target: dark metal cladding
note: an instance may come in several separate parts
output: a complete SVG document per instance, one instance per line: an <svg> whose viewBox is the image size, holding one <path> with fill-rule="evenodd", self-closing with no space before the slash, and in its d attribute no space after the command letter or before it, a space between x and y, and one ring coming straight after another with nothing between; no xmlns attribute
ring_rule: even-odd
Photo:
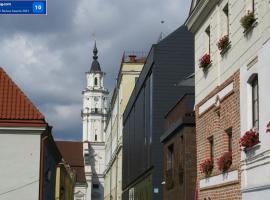
<svg viewBox="0 0 270 200"><path fill-rule="evenodd" d="M132 194L134 188L137 195L139 195L144 199L162 200L162 170L163 154L162 145L160 142L160 137L164 131L164 117L177 100L186 93L193 92L193 87L184 86L177 84L194 72L194 38L193 34L189 32L185 26L182 26L158 43L153 45L151 49L137 83L130 98L124 114L123 129L123 200L128 199L128 194Z"/></svg>

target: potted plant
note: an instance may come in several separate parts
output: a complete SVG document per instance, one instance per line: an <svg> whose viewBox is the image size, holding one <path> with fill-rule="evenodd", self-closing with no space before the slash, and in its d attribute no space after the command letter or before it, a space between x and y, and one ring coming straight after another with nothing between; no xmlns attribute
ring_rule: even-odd
<svg viewBox="0 0 270 200"><path fill-rule="evenodd" d="M219 53L224 54L226 51L230 46L229 36L227 35L226 35L221 38L219 40L217 44L218 48L221 52Z"/></svg>
<svg viewBox="0 0 270 200"><path fill-rule="evenodd" d="M259 133L254 130L256 129L252 129L250 130L245 132L245 133L240 139L240 145L243 149L245 151L249 148L250 148L259 143L260 142L259 139Z"/></svg>
<svg viewBox="0 0 270 200"><path fill-rule="evenodd" d="M205 69L211 64L211 62L210 55L207 53L203 55L201 59L200 57L199 63L199 67Z"/></svg>
<svg viewBox="0 0 270 200"><path fill-rule="evenodd" d="M206 176L210 175L213 169L214 165L212 159L208 158L209 159L205 159L200 165L200 170L202 174L203 172Z"/></svg>
<svg viewBox="0 0 270 200"><path fill-rule="evenodd" d="M242 26L243 27L245 31L243 32L246 32L252 28L254 24L254 23L256 20L254 12L247 11L249 12L246 15L242 17L240 21Z"/></svg>
<svg viewBox="0 0 270 200"><path fill-rule="evenodd" d="M229 169L232 163L232 153L230 150L229 152L225 152L222 156L217 159L217 161L218 167L220 171L225 172Z"/></svg>

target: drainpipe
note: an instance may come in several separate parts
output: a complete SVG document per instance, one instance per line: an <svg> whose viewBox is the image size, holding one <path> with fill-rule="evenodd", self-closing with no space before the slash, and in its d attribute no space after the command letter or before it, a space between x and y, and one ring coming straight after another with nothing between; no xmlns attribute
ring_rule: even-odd
<svg viewBox="0 0 270 200"><path fill-rule="evenodd" d="M118 109L117 112L117 130L116 128L117 132L117 148L118 150L119 140L119 123L120 119L119 121L120 113L120 99L119 90L119 86L117 83L117 92L118 96L117 109ZM116 199L118 199L117 195L118 187L118 152L116 152L116 193L115 191L116 195Z"/></svg>
<svg viewBox="0 0 270 200"><path fill-rule="evenodd" d="M42 138L41 138L40 147L41 145L40 150L40 173L39 177L40 175L39 188L39 200L43 200L43 186L44 178L43 174L44 176L43 170L44 172L44 154L45 150L44 152L45 143L49 136L48 135L46 136ZM42 137L43 134L45 134L45 132L43 132L41 136Z"/></svg>

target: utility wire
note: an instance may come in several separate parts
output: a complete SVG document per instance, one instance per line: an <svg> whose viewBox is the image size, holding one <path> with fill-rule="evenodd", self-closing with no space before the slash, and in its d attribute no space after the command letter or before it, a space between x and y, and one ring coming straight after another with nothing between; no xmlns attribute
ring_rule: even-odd
<svg viewBox="0 0 270 200"><path fill-rule="evenodd" d="M2 193L0 193L0 196L2 196L9 193L14 192L21 189L31 185L37 182L39 182L39 180L37 180L26 184L13 189Z"/></svg>

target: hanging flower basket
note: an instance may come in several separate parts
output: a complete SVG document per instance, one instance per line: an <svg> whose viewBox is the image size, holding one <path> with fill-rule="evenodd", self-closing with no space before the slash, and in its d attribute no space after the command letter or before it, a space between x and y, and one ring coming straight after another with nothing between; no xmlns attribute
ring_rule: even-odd
<svg viewBox="0 0 270 200"><path fill-rule="evenodd" d="M252 28L256 20L254 12L247 11L249 12L244 16L242 17L240 21L243 28L244 28L245 32L246 32Z"/></svg>
<svg viewBox="0 0 270 200"><path fill-rule="evenodd" d="M202 57L199 61L199 67L203 69L209 68L208 67L211 63L210 55L207 53L202 56Z"/></svg>
<svg viewBox="0 0 270 200"><path fill-rule="evenodd" d="M267 125L266 133L270 133L270 120L269 123Z"/></svg>
<svg viewBox="0 0 270 200"><path fill-rule="evenodd" d="M217 161L218 167L220 171L225 172L229 169L232 164L232 152L228 151L230 152L225 152L222 156L217 159Z"/></svg>
<svg viewBox="0 0 270 200"><path fill-rule="evenodd" d="M205 160L200 164L200 169L201 173L204 173L206 175L210 175L212 171L214 166L213 162L210 158Z"/></svg>
<svg viewBox="0 0 270 200"><path fill-rule="evenodd" d="M252 147L260 142L259 139L259 133L257 132L253 129L249 130L251 131L246 131L244 135L240 138L240 145L245 152L248 149L246 148L250 148Z"/></svg>
<svg viewBox="0 0 270 200"><path fill-rule="evenodd" d="M221 52L219 53L223 54L225 53L228 48L229 50L230 44L229 37L230 36L226 35L224 36L220 39L219 40L217 44L218 48Z"/></svg>

